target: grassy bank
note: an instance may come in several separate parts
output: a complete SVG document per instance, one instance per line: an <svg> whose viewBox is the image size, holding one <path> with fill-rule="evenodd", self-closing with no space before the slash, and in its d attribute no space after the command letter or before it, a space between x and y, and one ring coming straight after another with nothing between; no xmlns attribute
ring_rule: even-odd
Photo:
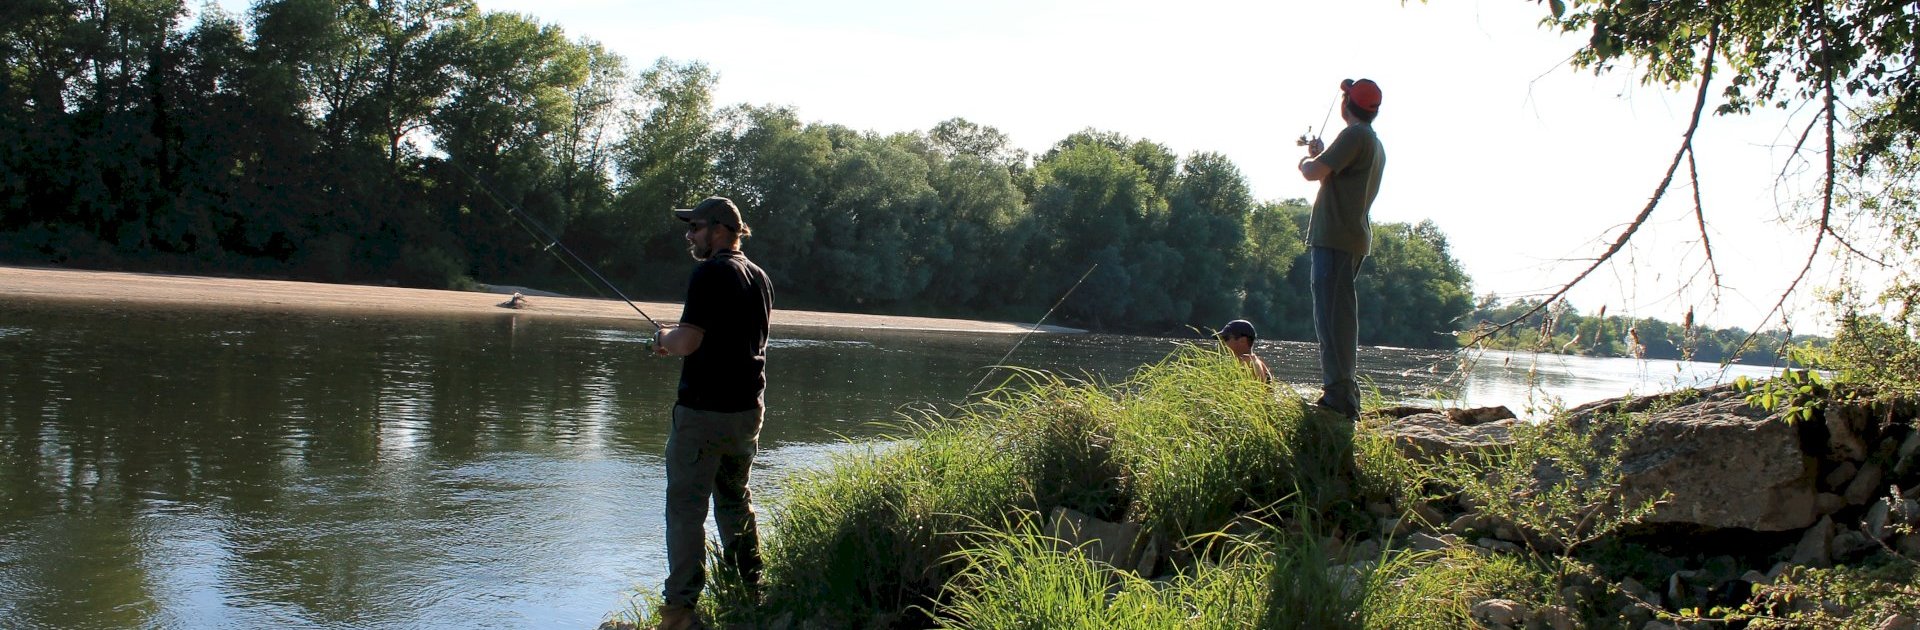
<svg viewBox="0 0 1920 630"><path fill-rule="evenodd" d="M1577 627L1639 627L1651 618L1679 620L1746 615L1738 626L1821 614L1791 608L1797 596L1855 597L1855 609L1920 612L1911 566L1898 556L1870 567L1791 572L1743 608L1627 611L1638 594L1622 580L1638 570L1646 581L1687 564L1606 536L1641 508L1607 503L1618 457L1609 444L1576 441L1552 425L1524 432L1517 447L1485 459L1428 466L1407 459L1366 422L1356 426L1252 380L1232 358L1211 349L1190 347L1113 385L1069 382L1033 372L1029 386L1004 389L956 413L922 416L904 426L900 439L837 457L829 466L794 479L768 518L765 585L757 600L716 568L719 579L702 603L704 618L721 627L1186 628L1462 628L1499 618L1486 600L1505 599L1547 628L1558 618ZM1422 533L1446 530L1444 505L1466 501L1545 533L1539 545L1493 545ZM1061 542L1057 508L1137 527L1145 551L1118 560L1104 549ZM1541 502L1511 501L1526 489L1499 485L1544 460L1583 478L1578 492L1545 493ZM654 601L643 596L625 616L642 624Z"/></svg>

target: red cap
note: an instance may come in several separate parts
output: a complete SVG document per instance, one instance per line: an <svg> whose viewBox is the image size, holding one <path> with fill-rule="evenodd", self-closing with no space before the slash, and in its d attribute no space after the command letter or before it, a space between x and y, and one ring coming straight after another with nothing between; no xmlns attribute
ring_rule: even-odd
<svg viewBox="0 0 1920 630"><path fill-rule="evenodd" d="M1377 112L1382 100L1382 94L1378 85L1371 80L1365 78L1357 80L1350 79L1342 81L1341 88L1347 99L1356 107L1364 111Z"/></svg>

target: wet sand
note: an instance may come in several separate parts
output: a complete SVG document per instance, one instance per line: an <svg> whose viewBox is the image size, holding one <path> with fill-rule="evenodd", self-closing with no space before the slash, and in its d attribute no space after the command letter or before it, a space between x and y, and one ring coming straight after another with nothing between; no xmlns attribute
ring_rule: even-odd
<svg viewBox="0 0 1920 630"><path fill-rule="evenodd" d="M539 296L526 296L523 308L511 309L500 306L510 298L506 294L289 281L0 266L0 300L16 302L120 304L243 310L257 312L329 312L407 316L461 316L519 314L534 317L609 319L645 322L630 306L619 300ZM774 328L810 328L1015 334L1028 332L1032 324L812 311L776 310L771 317ZM678 303L636 302L640 309L662 324L677 321L682 307ZM1084 332L1070 328L1041 325L1040 332Z"/></svg>

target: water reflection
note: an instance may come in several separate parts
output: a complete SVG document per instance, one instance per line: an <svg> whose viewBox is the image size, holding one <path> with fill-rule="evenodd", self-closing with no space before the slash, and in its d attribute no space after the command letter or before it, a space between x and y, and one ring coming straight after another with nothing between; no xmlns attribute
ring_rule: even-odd
<svg viewBox="0 0 1920 630"><path fill-rule="evenodd" d="M412 319L0 304L0 559L0 628L139 627L591 627L636 584L650 588L661 579L661 452L679 363L642 355L647 328L546 320L519 314L459 319ZM1017 337L865 331L776 331L769 367L768 416L757 477L764 494L777 494L784 478L846 448L841 439L883 435L909 405L958 403L1000 361ZM1457 389L1470 400L1502 403L1527 391L1513 361L1481 361L1457 383L1450 354L1367 348L1360 355L1364 375L1393 397L1419 397L1436 387ZM1006 363L1110 382L1166 355L1178 341L1091 335L1031 337ZM1574 361L1535 367L1536 380L1576 402L1638 389L1666 366ZM1318 380L1313 344L1266 343L1261 350L1279 379L1304 385Z"/></svg>

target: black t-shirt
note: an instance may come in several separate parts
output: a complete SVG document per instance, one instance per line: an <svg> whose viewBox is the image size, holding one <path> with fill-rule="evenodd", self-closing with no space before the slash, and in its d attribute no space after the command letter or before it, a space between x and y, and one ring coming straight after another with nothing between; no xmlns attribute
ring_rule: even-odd
<svg viewBox="0 0 1920 630"><path fill-rule="evenodd" d="M737 250L721 250L694 268L680 322L704 330L699 349L685 357L678 389L678 405L703 411L736 412L762 408L765 383L765 358L773 290L766 273Z"/></svg>

